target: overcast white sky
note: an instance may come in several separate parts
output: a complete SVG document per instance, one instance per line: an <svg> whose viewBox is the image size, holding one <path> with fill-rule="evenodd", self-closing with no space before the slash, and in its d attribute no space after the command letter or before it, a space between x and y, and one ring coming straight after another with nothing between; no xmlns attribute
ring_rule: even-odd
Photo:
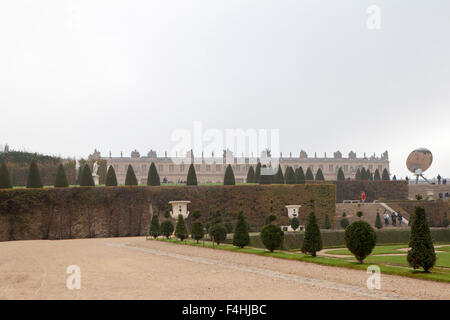
<svg viewBox="0 0 450 320"><path fill-rule="evenodd" d="M194 120L202 121L204 128L280 129L281 152L298 155L300 149L323 156L324 151L330 156L338 149L346 155L352 149L358 154L389 151L392 173L406 175L405 160L410 151L418 147L427 147L433 152L435 161L427 174L450 176L450 1L397 0L377 1L353 0L193 0L125 1L1 0L0 5L0 144L9 143L13 148L65 156L85 157L97 147L105 156L111 150L113 155L126 154L136 148L144 155L151 147L161 154L172 148L171 135L176 128L192 129ZM377 5L381 10L381 30L369 30L366 25L368 5Z"/></svg>

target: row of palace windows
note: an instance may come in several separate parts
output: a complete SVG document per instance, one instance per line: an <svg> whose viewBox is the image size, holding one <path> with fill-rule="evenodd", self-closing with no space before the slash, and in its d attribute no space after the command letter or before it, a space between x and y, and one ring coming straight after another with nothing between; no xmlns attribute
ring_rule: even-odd
<svg viewBox="0 0 450 320"><path fill-rule="evenodd" d="M165 173L187 173L189 165L180 164L182 165L157 165L158 172ZM194 164L196 172L224 172L224 165L204 165L202 171L202 166L199 164ZM147 174L149 167L146 163L141 165L133 165L133 168L137 174ZM250 165L232 165L234 172L242 173L248 171ZM361 169L364 167L361 165L353 166L345 165L341 168L343 168L344 173L349 173L356 172L357 168ZM128 165L119 166L118 164L112 165L116 171L126 172ZM337 166L330 164L327 172L334 173L338 171L340 166ZM324 165L317 165L319 166L310 165L309 168L314 172L320 168L325 173ZM367 169L374 172L374 165L368 165ZM376 167L381 173L383 169L383 165L379 165ZM294 170L301 166L295 165L294 164L293 168ZM283 172L286 172L287 164L284 168ZM305 172L307 170L304 168Z"/></svg>

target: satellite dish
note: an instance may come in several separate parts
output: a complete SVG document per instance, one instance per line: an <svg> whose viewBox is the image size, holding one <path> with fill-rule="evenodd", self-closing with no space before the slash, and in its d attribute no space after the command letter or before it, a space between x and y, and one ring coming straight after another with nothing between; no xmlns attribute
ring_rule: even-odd
<svg viewBox="0 0 450 320"><path fill-rule="evenodd" d="M406 163L407 167L409 171L416 175L416 185L418 182L419 177L421 177L425 180L430 183L423 175L426 170L430 168L431 164L432 164L433 158L431 151L425 148L420 148L411 152L408 157Z"/></svg>

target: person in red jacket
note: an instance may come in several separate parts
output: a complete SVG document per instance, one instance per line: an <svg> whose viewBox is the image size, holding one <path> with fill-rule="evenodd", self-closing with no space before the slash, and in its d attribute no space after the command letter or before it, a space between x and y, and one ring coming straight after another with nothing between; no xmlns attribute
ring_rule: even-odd
<svg viewBox="0 0 450 320"><path fill-rule="evenodd" d="M361 193L361 200L364 204L365 203L366 197L366 195L364 191Z"/></svg>

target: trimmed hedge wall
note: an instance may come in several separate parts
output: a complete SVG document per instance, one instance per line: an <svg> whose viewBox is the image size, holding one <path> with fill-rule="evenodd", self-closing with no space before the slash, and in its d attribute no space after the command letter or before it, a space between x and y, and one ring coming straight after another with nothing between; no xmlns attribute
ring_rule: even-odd
<svg viewBox="0 0 450 320"><path fill-rule="evenodd" d="M409 191L408 183L405 181L365 181L352 180L348 181L336 181L337 189L337 202L341 202L344 200L356 200L360 199L361 192L364 191L366 194L366 201L371 202L382 199L389 200L407 200Z"/></svg>
<svg viewBox="0 0 450 320"><path fill-rule="evenodd" d="M376 230L377 240L377 244L384 244L407 243L409 242L410 233L409 229L393 229L385 230ZM344 230L321 230L321 234L324 247L332 247L341 246L345 247ZM292 250L301 248L303 243L304 232L285 232L283 247L284 250ZM431 232L434 242L450 242L450 228L431 228ZM265 248L258 233L254 233L250 235L250 242L249 246L260 248ZM232 240L227 239L226 243L232 243Z"/></svg>
<svg viewBox="0 0 450 320"><path fill-rule="evenodd" d="M149 229L151 212L158 214L163 218L164 211L170 209L168 202L172 200L190 200L189 211L200 209L202 213L201 221L205 223L210 211L217 210L228 211L234 221L240 209L244 211L252 231L259 231L272 205L274 214L278 215L277 224L289 225L285 204L299 204L303 205L300 211L300 223L304 222L304 218L309 211L308 205L311 199L315 200L315 209L318 220L322 225L326 212L331 216L335 213L336 190L334 185L321 185L281 185L205 186L142 187L138 186L116 187L94 187L31 189L14 189L0 190L0 240L53 239L128 236L146 235ZM190 222L188 217L188 227Z"/></svg>
<svg viewBox="0 0 450 320"><path fill-rule="evenodd" d="M307 181L311 184L335 184L337 188L336 198L338 203L340 203L345 200L360 200L360 197L363 190L366 194L366 202L371 202L382 199L385 201L388 200L408 200L409 188L408 182L399 180L395 181L387 181L379 180L381 181L358 180L345 180L343 181Z"/></svg>

